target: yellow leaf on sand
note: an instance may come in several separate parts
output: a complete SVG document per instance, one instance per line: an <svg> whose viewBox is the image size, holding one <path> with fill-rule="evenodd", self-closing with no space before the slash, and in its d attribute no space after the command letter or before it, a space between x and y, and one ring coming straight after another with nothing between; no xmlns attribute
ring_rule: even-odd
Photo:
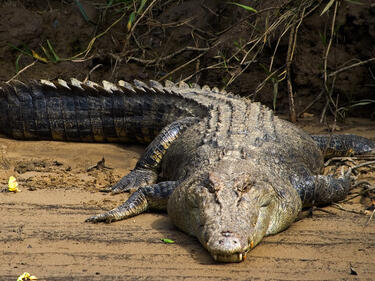
<svg viewBox="0 0 375 281"><path fill-rule="evenodd" d="M36 59L42 62L46 63L48 62L46 58L42 57L37 53L33 50L31 50L32 52L32 56Z"/></svg>
<svg viewBox="0 0 375 281"><path fill-rule="evenodd" d="M18 277L17 281L24 281L33 280L37 280L37 277L35 276L31 276L30 273L26 272L23 273L23 274Z"/></svg>
<svg viewBox="0 0 375 281"><path fill-rule="evenodd" d="M8 190L11 192L18 192L22 190L18 189L18 182L17 182L15 177L13 176L12 175L9 179L8 184Z"/></svg>

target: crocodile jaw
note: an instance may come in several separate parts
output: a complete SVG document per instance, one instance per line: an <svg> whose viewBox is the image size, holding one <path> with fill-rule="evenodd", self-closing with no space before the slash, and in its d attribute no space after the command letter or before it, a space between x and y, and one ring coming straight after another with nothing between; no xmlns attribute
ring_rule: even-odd
<svg viewBox="0 0 375 281"><path fill-rule="evenodd" d="M238 233L234 233L230 231L216 231L212 229L208 230L206 227L205 232L211 234L208 239L207 243L203 244L209 252L215 261L220 262L242 262L246 257L247 253L254 244L252 240L250 242L246 235L241 235Z"/></svg>
<svg viewBox="0 0 375 281"><path fill-rule="evenodd" d="M236 253L228 255L216 254L212 254L213 259L217 262L221 262L225 263L230 262L230 263L237 262L241 262L245 260L247 252L242 252L244 253Z"/></svg>

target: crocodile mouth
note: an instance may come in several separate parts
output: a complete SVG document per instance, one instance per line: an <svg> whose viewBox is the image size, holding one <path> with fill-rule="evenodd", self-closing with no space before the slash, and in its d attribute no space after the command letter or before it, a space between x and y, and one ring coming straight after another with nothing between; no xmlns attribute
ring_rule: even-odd
<svg viewBox="0 0 375 281"><path fill-rule="evenodd" d="M212 254L213 259L217 262L241 262L245 260L247 252L243 252L239 253L235 253L227 255L219 254Z"/></svg>

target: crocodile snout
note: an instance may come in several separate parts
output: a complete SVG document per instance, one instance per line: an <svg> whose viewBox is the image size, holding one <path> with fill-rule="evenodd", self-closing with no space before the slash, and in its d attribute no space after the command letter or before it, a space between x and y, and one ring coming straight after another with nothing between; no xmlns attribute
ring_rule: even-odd
<svg viewBox="0 0 375 281"><path fill-rule="evenodd" d="M247 243L247 239L242 239L237 235L229 231L223 231L215 235L211 236L207 244L207 248L210 253L215 261L224 262L242 262L245 258L248 246Z"/></svg>

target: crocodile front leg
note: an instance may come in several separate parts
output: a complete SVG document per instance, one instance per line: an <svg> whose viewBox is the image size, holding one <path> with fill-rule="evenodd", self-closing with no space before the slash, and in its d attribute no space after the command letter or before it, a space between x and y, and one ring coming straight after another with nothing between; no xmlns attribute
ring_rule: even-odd
<svg viewBox="0 0 375 281"><path fill-rule="evenodd" d="M119 182L112 186L103 190L105 192L120 193L134 189L138 189L143 186L147 186L157 182L161 161L167 150L170 146L187 127L195 122L198 119L189 117L181 120L176 121L166 126L153 141L149 144L144 153L138 161L134 170L120 180Z"/></svg>
<svg viewBox="0 0 375 281"><path fill-rule="evenodd" d="M167 181L149 186L145 186L140 188L130 196L126 202L120 206L109 211L105 213L93 216L85 220L87 222L105 222L110 223L114 221L117 221L132 217L151 209L158 210L166 210L167 206L168 199L170 195L179 183L176 181Z"/></svg>

